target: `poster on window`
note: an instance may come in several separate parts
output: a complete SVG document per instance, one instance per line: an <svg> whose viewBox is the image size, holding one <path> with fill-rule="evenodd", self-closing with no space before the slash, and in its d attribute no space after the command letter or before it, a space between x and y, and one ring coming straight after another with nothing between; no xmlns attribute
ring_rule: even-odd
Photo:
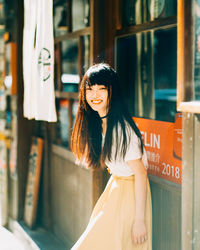
<svg viewBox="0 0 200 250"><path fill-rule="evenodd" d="M148 161L149 164L148 173L159 177L178 184L181 184L182 180L182 114L176 114L175 123L170 122L166 122L141 118L134 118L135 123L136 123L140 130L142 135L145 148L146 148Z"/></svg>

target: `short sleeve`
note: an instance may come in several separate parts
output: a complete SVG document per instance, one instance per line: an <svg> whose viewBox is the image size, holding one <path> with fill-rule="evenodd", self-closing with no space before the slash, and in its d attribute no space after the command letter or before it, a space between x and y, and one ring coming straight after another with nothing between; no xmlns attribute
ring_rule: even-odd
<svg viewBox="0 0 200 250"><path fill-rule="evenodd" d="M127 133L127 137L131 137L126 139L128 139L128 141L127 150L124 158L125 162L130 160L134 160L142 158L142 156L141 145L140 140L132 128L129 127Z"/></svg>

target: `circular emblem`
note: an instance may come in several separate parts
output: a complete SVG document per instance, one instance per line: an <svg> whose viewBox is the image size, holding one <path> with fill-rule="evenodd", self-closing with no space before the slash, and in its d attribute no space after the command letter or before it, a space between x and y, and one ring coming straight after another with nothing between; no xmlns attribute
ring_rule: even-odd
<svg viewBox="0 0 200 250"><path fill-rule="evenodd" d="M44 82L48 80L50 78L51 74L51 66L52 68L51 61L51 55L49 50L45 48L42 48L39 54L38 61L38 68L40 77Z"/></svg>

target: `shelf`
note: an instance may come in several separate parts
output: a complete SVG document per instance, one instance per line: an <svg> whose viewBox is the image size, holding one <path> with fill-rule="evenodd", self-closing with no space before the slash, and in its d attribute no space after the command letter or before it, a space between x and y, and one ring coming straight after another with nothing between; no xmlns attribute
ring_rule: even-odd
<svg viewBox="0 0 200 250"><path fill-rule="evenodd" d="M58 98L73 99L78 100L79 94L78 92L67 92L59 91L55 91L55 95L57 99Z"/></svg>

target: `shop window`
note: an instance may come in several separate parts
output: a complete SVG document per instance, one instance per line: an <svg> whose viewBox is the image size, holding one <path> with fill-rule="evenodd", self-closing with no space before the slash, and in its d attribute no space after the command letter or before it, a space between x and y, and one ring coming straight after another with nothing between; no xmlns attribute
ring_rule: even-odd
<svg viewBox="0 0 200 250"><path fill-rule="evenodd" d="M148 0L147 3L148 15L148 20L155 20L161 18L169 17L172 16L176 16L177 10L177 0Z"/></svg>
<svg viewBox="0 0 200 250"><path fill-rule="evenodd" d="M83 57L82 64L82 73L81 71L82 75L83 75L89 67L90 65L90 37L88 34L87 36L83 36L82 39L82 59Z"/></svg>
<svg viewBox="0 0 200 250"><path fill-rule="evenodd" d="M119 5L122 7L118 9L120 10L119 15L121 15L121 9L122 8L123 9L122 14L122 26L128 26L145 23L146 22L153 21L159 19L166 18L172 16L176 16L177 8L177 0L149 0L145 1L139 0L124 0L126 1L119 0Z"/></svg>
<svg viewBox="0 0 200 250"><path fill-rule="evenodd" d="M185 112L200 113L200 50L200 0L186 1L180 0L178 3L178 59L177 66L178 64L177 77L177 81L178 95L177 100L178 104L177 107L179 111ZM187 22L183 21L187 19Z"/></svg>
<svg viewBox="0 0 200 250"><path fill-rule="evenodd" d="M69 148L71 134L78 106L78 98L79 84L85 71L89 68L91 58L90 53L91 48L90 43L91 36L90 35L91 30L89 26L90 12L89 0L56 0L54 3L54 23L55 45L55 81L56 103L58 122L53 125L52 135L53 143Z"/></svg>
<svg viewBox="0 0 200 250"><path fill-rule="evenodd" d="M154 31L145 32L141 32L134 35L117 39L117 69L119 73L123 92L126 97L126 101L128 105L130 113L134 116L136 116L153 119L164 121L174 121L176 110L176 28L170 29L162 29Z"/></svg>
<svg viewBox="0 0 200 250"><path fill-rule="evenodd" d="M74 31L82 29L88 26L89 26L89 0L72 0L72 30Z"/></svg>
<svg viewBox="0 0 200 250"><path fill-rule="evenodd" d="M78 39L71 39L69 40L63 41L61 44L61 63L62 61L61 68L61 76L62 90L68 92L78 92L78 87L80 80L80 78L78 74Z"/></svg>
<svg viewBox="0 0 200 250"><path fill-rule="evenodd" d="M69 5L70 1L64 0L61 0L57 1L53 1L53 13L54 29L54 33L55 37L59 36L64 34L70 30L70 18L71 18L70 14L70 10Z"/></svg>
<svg viewBox="0 0 200 250"><path fill-rule="evenodd" d="M75 120L78 109L78 100L76 100L73 102L72 109L72 125L74 125Z"/></svg>
<svg viewBox="0 0 200 250"><path fill-rule="evenodd" d="M59 145L69 148L71 131L74 124L76 115L78 108L78 100L67 99L61 98L57 98L56 103L57 113L58 119L57 123L54 124L53 137L53 143Z"/></svg>
<svg viewBox="0 0 200 250"><path fill-rule="evenodd" d="M58 121L55 128L56 129L53 142L60 145L68 147L69 145L69 100L65 99L58 99L57 102L57 107Z"/></svg>
<svg viewBox="0 0 200 250"><path fill-rule="evenodd" d="M177 81L176 77L177 71L177 35L176 28L172 29L166 30L158 30L154 32L154 64L155 62L154 71L154 93L156 113L156 120L170 121L174 122L175 118L176 110L176 97L177 93L176 86Z"/></svg>
<svg viewBox="0 0 200 250"><path fill-rule="evenodd" d="M53 7L54 25L55 37L60 36L70 32L72 32L83 29L89 26L90 14L90 1L88 0L57 0L53 2L54 9Z"/></svg>

